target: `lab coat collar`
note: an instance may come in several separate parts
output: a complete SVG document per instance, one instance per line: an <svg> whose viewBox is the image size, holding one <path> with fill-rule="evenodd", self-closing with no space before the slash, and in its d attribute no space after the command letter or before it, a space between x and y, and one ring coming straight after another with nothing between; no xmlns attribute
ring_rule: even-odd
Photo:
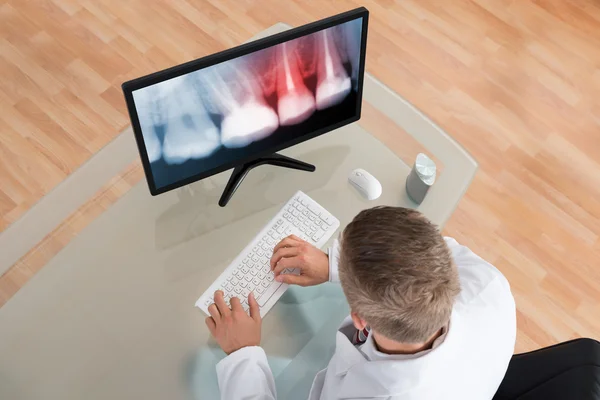
<svg viewBox="0 0 600 400"><path fill-rule="evenodd" d="M417 385L417 375L407 375L404 366L399 366L397 361L368 361L364 356L343 333L338 331L336 339L336 358L334 368L334 374L341 379L341 385L338 392L339 399L375 398L380 397L386 398L402 390Z"/></svg>
<svg viewBox="0 0 600 400"><path fill-rule="evenodd" d="M362 353L352 342L348 325L351 321L345 320L336 336L335 363L331 366L336 377L342 381L337 396L341 399L376 398L386 398L400 395L422 384L427 378L428 373L436 373L429 368L425 368L425 363L430 366L438 363L427 363L428 360L442 356L446 348L443 343L433 351L421 357L399 361L393 360L368 361ZM450 329L444 342L448 341L452 329Z"/></svg>

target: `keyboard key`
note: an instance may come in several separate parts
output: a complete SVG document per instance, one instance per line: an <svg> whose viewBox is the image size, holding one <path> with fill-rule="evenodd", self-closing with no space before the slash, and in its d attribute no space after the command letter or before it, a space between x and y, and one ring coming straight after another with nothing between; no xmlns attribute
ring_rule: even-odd
<svg viewBox="0 0 600 400"><path fill-rule="evenodd" d="M244 301L247 298L250 292L246 287L244 290L243 288L242 295L244 297Z"/></svg>
<svg viewBox="0 0 600 400"><path fill-rule="evenodd" d="M303 225L299 227L299 228L301 232L305 232L306 231L306 227Z"/></svg>
<svg viewBox="0 0 600 400"><path fill-rule="evenodd" d="M323 237L324 233L324 231L323 230L319 230L314 234L312 238L314 241L318 241L319 240Z"/></svg>
<svg viewBox="0 0 600 400"><path fill-rule="evenodd" d="M248 284L247 289L251 292L255 289L256 285L252 282L251 282L249 283Z"/></svg>
<svg viewBox="0 0 600 400"><path fill-rule="evenodd" d="M316 220L316 216L313 214L311 214L310 213L309 218L311 221L315 221Z"/></svg>
<svg viewBox="0 0 600 400"><path fill-rule="evenodd" d="M270 281L264 280L261 282L261 286L264 288L265 288L269 287L270 283Z"/></svg>
<svg viewBox="0 0 600 400"><path fill-rule="evenodd" d="M298 218L299 221L302 222L306 221L308 219L305 216L301 215L299 215Z"/></svg>
<svg viewBox="0 0 600 400"><path fill-rule="evenodd" d="M325 223L321 225L321 229L323 229L325 231L329 229L329 225L326 224L328 223Z"/></svg>
<svg viewBox="0 0 600 400"><path fill-rule="evenodd" d="M252 277L253 279L252 275L245 275L244 278L244 280L248 282L252 281Z"/></svg>
<svg viewBox="0 0 600 400"><path fill-rule="evenodd" d="M320 227L322 223L323 222L319 219L318 218L315 222L315 226L316 225Z"/></svg>
<svg viewBox="0 0 600 400"><path fill-rule="evenodd" d="M257 300L257 301L260 307L264 306L267 302L273 295L281 285L282 284L278 282L274 282L268 286L266 289L264 293L260 295L260 296Z"/></svg>
<svg viewBox="0 0 600 400"><path fill-rule="evenodd" d="M233 285L231 283L227 283L225 286L225 288L227 292L231 292L233 289Z"/></svg>
<svg viewBox="0 0 600 400"><path fill-rule="evenodd" d="M296 221L293 222L293 225L296 227L298 227L300 223L300 222L296 220Z"/></svg>
<svg viewBox="0 0 600 400"><path fill-rule="evenodd" d="M299 205L297 208L300 213L301 211L301 213L305 210L307 209L302 205Z"/></svg>
<svg viewBox="0 0 600 400"><path fill-rule="evenodd" d="M304 225L308 227L310 227L312 225L310 220L309 219L305 219L303 222Z"/></svg>
<svg viewBox="0 0 600 400"><path fill-rule="evenodd" d="M239 284L239 281L237 277L234 277L231 279L231 283L235 286Z"/></svg>
<svg viewBox="0 0 600 400"><path fill-rule="evenodd" d="M297 210L294 210L293 212L292 210L292 214L294 217L298 217L300 215L298 211Z"/></svg>
<svg viewBox="0 0 600 400"><path fill-rule="evenodd" d="M305 208L302 212L302 216L303 215L306 217L311 217L309 216L313 214L309 214L311 213L306 209Z"/></svg>
<svg viewBox="0 0 600 400"><path fill-rule="evenodd" d="M240 283L238 287L242 288L246 288L248 284L249 283L244 280L243 280L241 281L240 282Z"/></svg>
<svg viewBox="0 0 600 400"><path fill-rule="evenodd" d="M249 260L248 258L244 258L242 262L243 264L247 264Z"/></svg>
<svg viewBox="0 0 600 400"><path fill-rule="evenodd" d="M307 206L310 211L318 216L320 215L320 209L316 206L313 204L309 203L308 206Z"/></svg>
<svg viewBox="0 0 600 400"><path fill-rule="evenodd" d="M261 273L260 271L257 275L258 279L262 280L266 275L266 273L261 271Z"/></svg>
<svg viewBox="0 0 600 400"><path fill-rule="evenodd" d="M253 254L251 258L253 262L257 262L258 260L258 256L255 254Z"/></svg>
<svg viewBox="0 0 600 400"><path fill-rule="evenodd" d="M258 286L255 288L255 292L256 294L260 294L264 293L265 289L265 288L261 286ZM257 295L256 297L258 297Z"/></svg>
<svg viewBox="0 0 600 400"><path fill-rule="evenodd" d="M259 256L263 256L265 254L263 250L261 249L257 249L259 250L255 253Z"/></svg>
<svg viewBox="0 0 600 400"><path fill-rule="evenodd" d="M244 275L248 273L249 272L249 268L247 266L243 266L241 269L241 271Z"/></svg>
<svg viewBox="0 0 600 400"><path fill-rule="evenodd" d="M228 280L226 281L231 281L233 279L233 275L229 275L226 279Z"/></svg>
<svg viewBox="0 0 600 400"><path fill-rule="evenodd" d="M259 270L258 268L252 268L251 270L250 268L250 273L252 276L256 276L258 274Z"/></svg>
<svg viewBox="0 0 600 400"><path fill-rule="evenodd" d="M234 288L234 292L237 294L241 294L242 290L242 287L241 286L237 286Z"/></svg>
<svg viewBox="0 0 600 400"><path fill-rule="evenodd" d="M268 234L272 236L273 236L274 232L275 233L272 229L268 231ZM258 248L255 248L255 252L257 249Z"/></svg>
<svg viewBox="0 0 600 400"><path fill-rule="evenodd" d="M235 275L236 277L237 278L241 280L242 278L243 280L244 274L241 272L243 271L238 270Z"/></svg>
<svg viewBox="0 0 600 400"><path fill-rule="evenodd" d="M255 277L256 278L253 278L252 282L254 286L259 286L261 281L260 279Z"/></svg>
<svg viewBox="0 0 600 400"><path fill-rule="evenodd" d="M292 219L291 218L291 215L287 212L283 214L283 217L288 220Z"/></svg>

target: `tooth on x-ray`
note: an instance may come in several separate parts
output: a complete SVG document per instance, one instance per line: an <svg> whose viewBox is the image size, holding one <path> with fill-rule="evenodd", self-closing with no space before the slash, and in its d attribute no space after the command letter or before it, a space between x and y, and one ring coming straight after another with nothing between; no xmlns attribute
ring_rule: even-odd
<svg viewBox="0 0 600 400"><path fill-rule="evenodd" d="M317 109L321 110L340 103L349 93L351 89L351 81L343 67L337 50L328 30L324 30L319 33L320 48L319 65L317 73L317 80L316 101Z"/></svg>
<svg viewBox="0 0 600 400"><path fill-rule="evenodd" d="M148 88L142 91L138 91L134 92L135 102L143 138L149 161L152 162L158 161L162 156L162 147L161 142L158 137L155 130L155 126L160 123L160 114L155 101L155 97L157 90L152 88Z"/></svg>
<svg viewBox="0 0 600 400"><path fill-rule="evenodd" d="M315 101L312 94L305 85L303 81L296 53L294 51L294 42L290 43L284 43L280 45L279 54L280 59L279 61L277 82L278 102L278 109L279 121L282 126L297 124L305 120L315 112Z"/></svg>
<svg viewBox="0 0 600 400"><path fill-rule="evenodd" d="M190 159L195 159L205 157L213 153L220 145L217 128L209 118L194 90L184 75L161 83L156 86L156 90L152 94L153 107L158 110L157 118L153 121L156 126L164 126L164 137L162 147L162 155L165 161L170 164L180 164Z"/></svg>
<svg viewBox="0 0 600 400"><path fill-rule="evenodd" d="M145 146L148 156L149 162L153 162L157 161L161 158L162 154L162 147L160 142L154 130L154 125L151 123L147 123L145 121L140 123ZM140 121L144 121L141 118Z"/></svg>
<svg viewBox="0 0 600 400"><path fill-rule="evenodd" d="M230 62L223 67L216 66L212 75L207 79L207 83L211 88L211 100L218 103L224 118L221 124L221 141L224 146L230 148L236 148L245 146L257 140L263 139L275 131L279 127L278 117L274 110L266 104L260 87L256 79L249 70L243 70L244 66L236 65Z"/></svg>
<svg viewBox="0 0 600 400"><path fill-rule="evenodd" d="M221 140L224 146L231 148L243 147L256 140L259 140L268 136L278 128L278 120L277 115L271 108L259 103L250 102L235 108L224 119L222 123Z"/></svg>
<svg viewBox="0 0 600 400"><path fill-rule="evenodd" d="M194 95L186 91L186 95L179 97L173 97L172 106L175 108L169 114L170 118L167 127L163 147L163 155L167 163L174 164L180 164L190 159L197 159L206 157L213 153L220 145L220 140L218 130L207 114L202 105Z"/></svg>

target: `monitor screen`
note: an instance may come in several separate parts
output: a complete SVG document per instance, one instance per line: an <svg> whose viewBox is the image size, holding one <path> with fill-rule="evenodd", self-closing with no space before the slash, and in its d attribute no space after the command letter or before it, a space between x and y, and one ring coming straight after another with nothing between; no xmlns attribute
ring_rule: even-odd
<svg viewBox="0 0 600 400"><path fill-rule="evenodd" d="M145 151L151 174L147 177L155 194L268 154L358 119L360 112L360 100L364 57L362 53L363 18L361 17L307 34L140 88L131 92Z"/></svg>

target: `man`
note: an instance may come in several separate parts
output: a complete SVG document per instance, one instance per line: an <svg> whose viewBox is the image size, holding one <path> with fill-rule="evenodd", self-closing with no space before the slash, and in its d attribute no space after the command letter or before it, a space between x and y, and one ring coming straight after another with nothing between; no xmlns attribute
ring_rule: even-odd
<svg viewBox="0 0 600 400"><path fill-rule="evenodd" d="M499 271L453 239L444 239L436 227L417 211L398 207L378 207L360 212L347 227L327 255L294 236L287 237L275 247L271 264L278 281L305 286L340 280L352 314L344 321L337 334L335 352L327 368L316 375L308 399L391 399L395 400L436 399L482 400L492 398L502 380L513 353L516 333L515 305L508 282ZM258 305L253 297L249 297L250 317L242 310L238 299L231 298L231 309L224 303L222 293L218 292L206 322L211 332L228 356L216 365L222 399L276 399L275 385L264 351L259 347L261 322ZM299 268L300 275L280 274L287 268Z"/></svg>

